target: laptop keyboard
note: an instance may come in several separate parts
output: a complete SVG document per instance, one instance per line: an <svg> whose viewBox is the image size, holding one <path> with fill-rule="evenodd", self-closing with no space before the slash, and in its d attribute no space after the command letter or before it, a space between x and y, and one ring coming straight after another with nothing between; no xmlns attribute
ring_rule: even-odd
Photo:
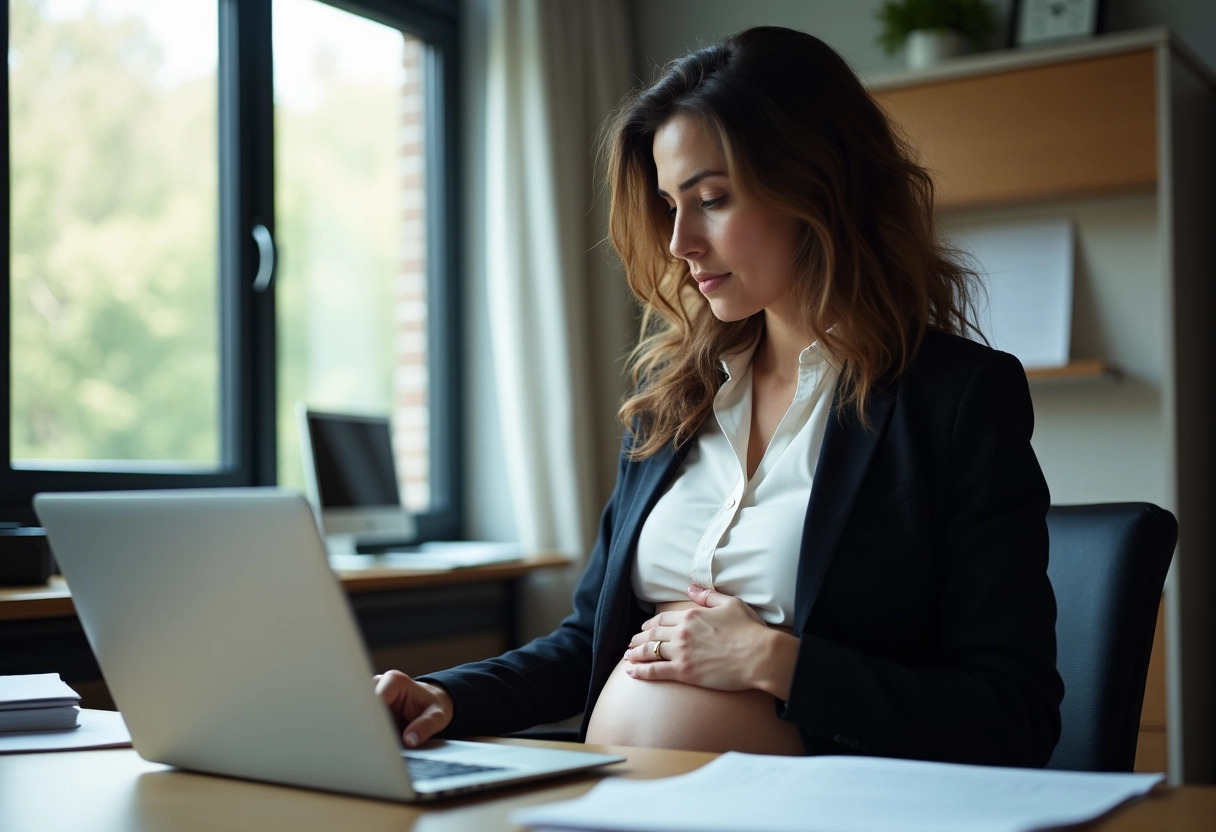
<svg viewBox="0 0 1216 832"><path fill-rule="evenodd" d="M472 764L427 757L415 756L406 754L402 756L408 761L408 766L412 779L434 779L486 772L508 770L504 767Z"/></svg>

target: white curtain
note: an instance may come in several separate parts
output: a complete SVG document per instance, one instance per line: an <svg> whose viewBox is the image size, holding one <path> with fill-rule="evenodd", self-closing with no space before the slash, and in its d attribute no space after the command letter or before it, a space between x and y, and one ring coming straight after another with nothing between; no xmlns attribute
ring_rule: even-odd
<svg viewBox="0 0 1216 832"><path fill-rule="evenodd" d="M595 167L595 141L603 120L630 86L627 0L492 0L487 4L485 208L486 214L485 280L497 393L510 496L520 541L527 550L557 550L580 560L591 544L620 436L615 414L623 384L620 360L633 334L627 289L602 242L606 236L606 208L600 173ZM569 576L538 580L525 595L523 629L525 636L547 631L568 609Z"/></svg>

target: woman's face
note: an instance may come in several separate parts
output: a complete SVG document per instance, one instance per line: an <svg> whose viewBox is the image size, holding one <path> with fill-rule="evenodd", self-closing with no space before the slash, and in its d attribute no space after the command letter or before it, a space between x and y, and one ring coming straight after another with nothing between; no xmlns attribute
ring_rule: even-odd
<svg viewBox="0 0 1216 832"><path fill-rule="evenodd" d="M726 173L726 160L714 133L693 116L678 114L663 124L655 134L652 151L657 171L659 194L669 206L674 224L669 250L688 264L701 292L707 297L713 314L722 321L739 321L764 309L768 314L797 321L792 292L797 277L793 263L799 240L799 225L796 218L776 212L740 194Z"/></svg>

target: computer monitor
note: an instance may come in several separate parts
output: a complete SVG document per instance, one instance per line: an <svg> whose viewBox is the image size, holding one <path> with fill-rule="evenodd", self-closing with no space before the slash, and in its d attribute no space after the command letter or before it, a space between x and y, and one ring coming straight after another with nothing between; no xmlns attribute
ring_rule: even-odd
<svg viewBox="0 0 1216 832"><path fill-rule="evenodd" d="M361 547L380 547L411 544L416 536L414 517L402 505L392 447L390 419L386 416L317 411L301 403L296 408L301 436L306 489L331 555L352 554Z"/></svg>

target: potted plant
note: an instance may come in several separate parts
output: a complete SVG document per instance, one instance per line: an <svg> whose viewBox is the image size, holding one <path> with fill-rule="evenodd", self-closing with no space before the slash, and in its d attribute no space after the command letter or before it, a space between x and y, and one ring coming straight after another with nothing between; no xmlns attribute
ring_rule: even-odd
<svg viewBox="0 0 1216 832"><path fill-rule="evenodd" d="M881 28L876 42L891 56L905 46L909 68L920 68L934 64L947 57L961 53L968 47L980 49L995 27L995 17L993 9L986 0L886 0L877 12Z"/></svg>

